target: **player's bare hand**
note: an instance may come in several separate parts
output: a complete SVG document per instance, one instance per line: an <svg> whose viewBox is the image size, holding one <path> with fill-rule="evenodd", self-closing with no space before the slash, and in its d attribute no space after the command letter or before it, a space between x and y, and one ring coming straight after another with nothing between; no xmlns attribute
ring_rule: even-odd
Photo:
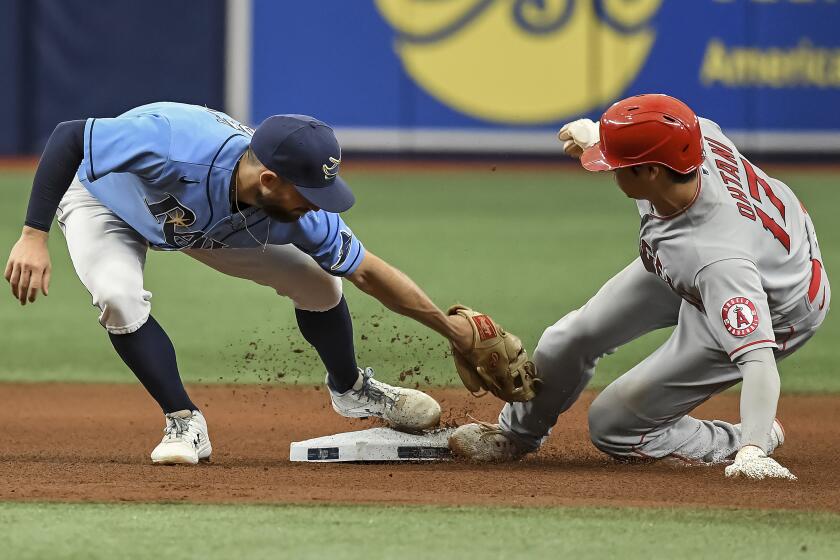
<svg viewBox="0 0 840 560"><path fill-rule="evenodd" d="M39 291L46 296L48 292L51 273L51 263L47 245L48 233L32 228L24 227L22 235L12 249L4 273L4 278L10 283L12 294L23 306L28 302L34 302Z"/></svg>
<svg viewBox="0 0 840 560"><path fill-rule="evenodd" d="M596 144L600 141L599 130L599 124L589 119L581 119L565 124L560 130L557 136L559 141L563 143L564 152L571 157L580 158L584 150Z"/></svg>
<svg viewBox="0 0 840 560"><path fill-rule="evenodd" d="M763 450L758 447L751 445L743 446L737 454L734 463L726 467L725 472L726 477L731 478L736 478L741 477L754 480L761 480L769 478L795 481L797 478L790 470L780 464L775 460L767 456Z"/></svg>

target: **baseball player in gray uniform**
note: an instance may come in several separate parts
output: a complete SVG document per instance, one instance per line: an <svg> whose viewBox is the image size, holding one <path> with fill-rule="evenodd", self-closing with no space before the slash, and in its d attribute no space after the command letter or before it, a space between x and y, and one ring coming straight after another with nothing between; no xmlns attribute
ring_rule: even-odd
<svg viewBox="0 0 840 560"><path fill-rule="evenodd" d="M704 464L728 463L726 477L795 479L794 474L769 456L784 442L784 430L775 417L781 385L776 363L804 345L821 325L829 309L830 289L811 218L790 188L749 162L714 122L697 117L684 103L665 95L639 95L617 102L604 113L599 123L581 119L563 127L558 135L566 151L591 171L613 170L618 187L637 202L640 215L640 256L605 284L582 308L572 311L544 332L533 355L538 374L543 380L541 391L529 402L506 404L496 424L476 423L460 427L449 442L455 452L478 461L507 461L537 450L562 412L572 406L591 379L599 358L652 330L677 325L669 339L653 353L610 385L594 401L589 412L590 437L597 449L617 458L669 459ZM688 414L708 398L742 381L739 424L694 418Z"/></svg>

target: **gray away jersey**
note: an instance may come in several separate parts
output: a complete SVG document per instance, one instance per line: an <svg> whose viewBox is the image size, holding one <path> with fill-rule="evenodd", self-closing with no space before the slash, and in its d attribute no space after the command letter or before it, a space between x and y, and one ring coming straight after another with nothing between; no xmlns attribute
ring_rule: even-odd
<svg viewBox="0 0 840 560"><path fill-rule="evenodd" d="M733 361L746 351L764 347L776 348L784 344L782 338L801 317L803 298L815 299L813 278L822 273L819 251L812 224L805 210L789 187L767 175L744 158L715 122L700 118L705 158L698 174L699 183L696 198L689 207L678 214L666 217L657 216L647 200L636 201L641 215L640 254L646 268L658 276L686 301L705 313L719 343Z"/></svg>

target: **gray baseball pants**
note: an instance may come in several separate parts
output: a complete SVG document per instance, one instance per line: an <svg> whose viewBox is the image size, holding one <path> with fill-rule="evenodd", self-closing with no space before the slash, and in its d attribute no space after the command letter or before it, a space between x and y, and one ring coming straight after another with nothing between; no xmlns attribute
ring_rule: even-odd
<svg viewBox="0 0 840 560"><path fill-rule="evenodd" d="M652 330L677 325L669 339L649 356L607 387L593 402L589 411L590 438L596 447L612 456L662 458L667 456L711 463L724 460L740 448L740 431L730 422L693 419L688 413L712 396L738 383L741 379L740 371L716 341L703 313L680 298L660 279L645 270L639 258L607 282L583 307L568 314L544 332L534 353L534 360L544 382L538 395L530 402L506 404L500 415L499 423L503 431L524 451L535 451L545 439L561 414L572 406L592 378L599 358ZM821 310L805 297L801 303L803 320L775 334L779 349L775 351L777 361L804 345L822 322L828 310L827 303ZM825 301L830 300L828 278L823 274Z"/></svg>

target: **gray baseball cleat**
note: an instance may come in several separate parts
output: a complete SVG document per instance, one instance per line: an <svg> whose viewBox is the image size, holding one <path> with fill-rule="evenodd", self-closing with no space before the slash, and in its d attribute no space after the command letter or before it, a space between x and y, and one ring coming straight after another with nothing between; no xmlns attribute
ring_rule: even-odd
<svg viewBox="0 0 840 560"><path fill-rule="evenodd" d="M453 454L471 461L487 463L503 462L517 460L524 455L502 431L498 425L484 422L478 422L463 425L457 428L449 438L449 446Z"/></svg>
<svg viewBox="0 0 840 560"><path fill-rule="evenodd" d="M373 416L384 419L394 429L403 431L416 432L432 428L438 425L442 409L436 400L421 391L388 385L373 378L373 369L367 368L359 371L359 377L354 387L344 393L338 393L328 386L333 409L339 414L346 417L364 418Z"/></svg>

